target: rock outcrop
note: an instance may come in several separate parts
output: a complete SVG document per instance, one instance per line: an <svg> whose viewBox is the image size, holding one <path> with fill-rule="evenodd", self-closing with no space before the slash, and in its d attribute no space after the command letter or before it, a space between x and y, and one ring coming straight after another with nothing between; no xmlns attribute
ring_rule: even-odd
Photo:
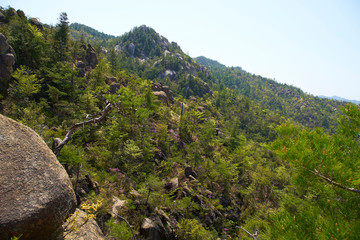
<svg viewBox="0 0 360 240"><path fill-rule="evenodd" d="M77 195L81 197L83 197L90 193L92 190L95 194L99 194L100 192L99 184L91 178L89 174L87 174L86 173L85 178L81 179L77 182Z"/></svg>
<svg viewBox="0 0 360 240"><path fill-rule="evenodd" d="M110 212L111 216L117 220L119 220L118 217L120 214L121 209L125 208L127 203L127 201L125 200L120 200L119 198L115 197L113 197L112 201L113 205Z"/></svg>
<svg viewBox="0 0 360 240"><path fill-rule="evenodd" d="M191 179L194 178L196 179L197 178L197 174L196 173L192 168L191 166L187 166L185 169L185 175L186 177Z"/></svg>
<svg viewBox="0 0 360 240"><path fill-rule="evenodd" d="M86 51L86 58L85 56L87 64L87 65L91 67L93 69L97 66L98 62L97 55L94 48L89 44L88 43L88 47Z"/></svg>
<svg viewBox="0 0 360 240"><path fill-rule="evenodd" d="M30 20L29 18L29 23L34 26L36 27L41 31L43 31L43 26L41 22L37 19L35 18L31 18Z"/></svg>
<svg viewBox="0 0 360 240"><path fill-rule="evenodd" d="M15 52L12 47L8 44L6 39L4 35L0 32L0 94L2 95L6 95L7 88L9 87L9 81L11 77L11 73L13 72L13 66L15 62L16 56Z"/></svg>
<svg viewBox="0 0 360 240"><path fill-rule="evenodd" d="M171 222L167 215L161 210L155 209L155 213L150 216L149 218L145 218L140 228L140 233L144 240L172 240L176 239L175 234L173 228L173 226L171 226Z"/></svg>
<svg viewBox="0 0 360 240"><path fill-rule="evenodd" d="M156 83L152 85L153 94L164 103L168 105L170 104L174 104L173 92L170 90L168 86L164 86L160 83Z"/></svg>
<svg viewBox="0 0 360 240"><path fill-rule="evenodd" d="M22 235L20 240L44 240L51 239L56 231L63 223L68 216L75 210L76 200L69 177L53 153L42 139L31 129L17 122L0 114L0 227L0 240L7 240L14 236Z"/></svg>
<svg viewBox="0 0 360 240"><path fill-rule="evenodd" d="M97 223L94 219L88 217L86 213L82 210L76 209L76 211L74 215L70 218L70 223L74 223L72 224L66 223L63 225L64 231L61 237L57 238L57 240L105 240L105 237Z"/></svg>
<svg viewBox="0 0 360 240"><path fill-rule="evenodd" d="M0 11L0 23L1 23L5 21L5 17L3 13Z"/></svg>
<svg viewBox="0 0 360 240"><path fill-rule="evenodd" d="M78 71L78 77L84 77L86 74L86 66L84 62L82 61L77 61L76 63L76 67Z"/></svg>

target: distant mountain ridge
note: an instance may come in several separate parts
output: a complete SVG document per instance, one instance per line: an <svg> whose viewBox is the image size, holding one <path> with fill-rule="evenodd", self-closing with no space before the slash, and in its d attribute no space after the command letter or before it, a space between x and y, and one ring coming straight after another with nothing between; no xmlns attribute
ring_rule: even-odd
<svg viewBox="0 0 360 240"><path fill-rule="evenodd" d="M206 66L210 66L216 68L226 68L226 66L222 64L215 60L210 59L203 56L198 56L200 57L196 57L194 60L200 64Z"/></svg>
<svg viewBox="0 0 360 240"><path fill-rule="evenodd" d="M360 104L360 101L358 100L350 100L345 98L337 97L339 96L334 96L330 97L322 95L317 96L320 98L330 99L344 102L348 102L356 104Z"/></svg>
<svg viewBox="0 0 360 240"><path fill-rule="evenodd" d="M112 35L106 34L88 26L83 24L78 23L74 22L76 23L71 23L69 26L72 31L71 30L71 34L75 39L79 40L81 36L82 32L85 36L83 37L86 37L90 39L104 40L108 40L116 37Z"/></svg>

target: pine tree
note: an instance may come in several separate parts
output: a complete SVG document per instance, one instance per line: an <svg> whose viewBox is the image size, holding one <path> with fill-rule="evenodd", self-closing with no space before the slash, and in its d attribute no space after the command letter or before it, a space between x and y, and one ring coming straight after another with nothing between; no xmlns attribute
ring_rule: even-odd
<svg viewBox="0 0 360 240"><path fill-rule="evenodd" d="M62 61L66 60L64 54L68 50L69 38L69 31L70 33L68 17L66 12L62 12L59 17L59 22L56 27L57 29L55 33L55 41L60 54L60 61Z"/></svg>

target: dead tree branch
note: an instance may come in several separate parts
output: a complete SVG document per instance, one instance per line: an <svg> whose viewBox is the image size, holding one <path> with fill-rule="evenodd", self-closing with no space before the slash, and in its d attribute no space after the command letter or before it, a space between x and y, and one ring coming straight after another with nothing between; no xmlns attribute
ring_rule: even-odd
<svg viewBox="0 0 360 240"><path fill-rule="evenodd" d="M318 177L331 184L335 186L343 189L349 191L353 192L360 193L360 191L359 189L351 188L346 187L335 181L327 177L322 174L317 170L316 169L312 170L302 167L304 169Z"/></svg>
<svg viewBox="0 0 360 240"><path fill-rule="evenodd" d="M74 133L76 129L80 127L98 122L103 121L111 109L112 108L111 103L108 103L102 112L102 115L99 117L91 119L90 120L74 124L69 130L62 141L59 143L53 151L56 156L58 157L62 148L68 143L71 139L72 134Z"/></svg>
<svg viewBox="0 0 360 240"><path fill-rule="evenodd" d="M235 226L238 228L242 229L243 230L251 237L255 240L259 239L258 238L257 236L257 232L254 234L252 234L244 228L240 226Z"/></svg>
<svg viewBox="0 0 360 240"><path fill-rule="evenodd" d="M115 213L115 215L116 217L121 219L124 220L131 230L132 231L133 239L136 240L135 234L132 227L128 221L123 217Z"/></svg>

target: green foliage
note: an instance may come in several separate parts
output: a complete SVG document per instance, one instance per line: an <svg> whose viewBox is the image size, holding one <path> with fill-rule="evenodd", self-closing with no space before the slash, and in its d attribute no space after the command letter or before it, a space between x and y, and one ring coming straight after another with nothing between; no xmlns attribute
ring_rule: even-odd
<svg viewBox="0 0 360 240"><path fill-rule="evenodd" d="M79 32L83 32L88 34L89 35L88 38L93 38L99 40L107 40L113 38L114 38L114 36L106 34L105 34L94 29L83 24L77 23L71 23L69 26L70 29ZM78 39L76 40L81 40L79 39Z"/></svg>
<svg viewBox="0 0 360 240"><path fill-rule="evenodd" d="M14 96L18 97L18 98L23 100L26 98L32 97L32 96L40 91L40 87L41 87L39 83L40 82L37 78L35 74L31 75L29 74L30 70L26 67L25 66L21 66L11 75L14 79L14 84L10 85L14 90Z"/></svg>
<svg viewBox="0 0 360 240"><path fill-rule="evenodd" d="M178 226L178 230L176 231L179 238L180 239L185 240L200 240L204 239L208 240L212 239L216 239L216 237L214 236L208 231L195 219L183 219L179 221Z"/></svg>
<svg viewBox="0 0 360 240"><path fill-rule="evenodd" d="M345 109L345 115L340 118L339 135L329 136L318 129L313 130L303 129L290 125L279 127L280 138L271 145L283 159L289 162L294 169L292 176L292 182L294 189L288 189L282 199L283 208L279 213L275 214L274 223L276 227L271 233L274 237L281 233L280 228L288 228L287 232L308 238L331 239L329 238L343 239L358 234L357 224L353 224L359 214L354 199L358 199L357 193L338 187L351 188L358 188L360 181L358 171L360 152L357 140L359 123L359 108L349 104ZM285 219L297 219L292 223Z"/></svg>
<svg viewBox="0 0 360 240"><path fill-rule="evenodd" d="M109 232L108 235L109 236L119 240L126 240L131 239L132 235L131 229L129 227L126 223L125 221L119 222L121 223L116 223L114 219L112 217L110 220L105 223L105 224L107 227Z"/></svg>
<svg viewBox="0 0 360 240"><path fill-rule="evenodd" d="M22 234L18 236L15 236L11 237L11 240L19 240L21 238Z"/></svg>
<svg viewBox="0 0 360 240"><path fill-rule="evenodd" d="M59 51L59 60L63 62L66 58L66 52L68 51L69 37L69 32L70 32L69 28L69 24L68 17L66 12L62 12L59 17L58 20L59 21L56 27L56 31L54 37L56 49Z"/></svg>
<svg viewBox="0 0 360 240"><path fill-rule="evenodd" d="M59 157L59 161L64 164L67 164L72 166L76 166L83 162L84 161L83 158L84 157L82 151L79 150L72 146L65 146L62 150L60 155Z"/></svg>
<svg viewBox="0 0 360 240"><path fill-rule="evenodd" d="M33 96L34 95L40 91L40 79L39 81L35 74L30 74L30 70L26 67L25 66L21 66L11 75L14 79L14 83L10 85L13 90L10 95L15 99L17 100L19 104L23 105L27 105L27 103Z"/></svg>
<svg viewBox="0 0 360 240"><path fill-rule="evenodd" d="M44 34L34 26L28 23L27 18L23 18L17 15L9 17L9 23L0 26L0 31L4 34L7 39L7 42L11 45L15 52L16 56L15 67L18 67L22 65L26 66L32 69L34 69L44 63L49 46L45 39Z"/></svg>

